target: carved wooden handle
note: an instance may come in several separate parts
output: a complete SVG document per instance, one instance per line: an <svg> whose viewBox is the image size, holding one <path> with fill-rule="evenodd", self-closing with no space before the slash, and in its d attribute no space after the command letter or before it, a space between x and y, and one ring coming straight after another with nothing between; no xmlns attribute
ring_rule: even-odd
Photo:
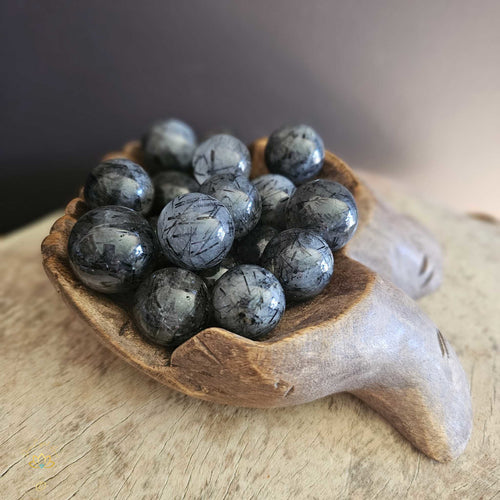
<svg viewBox="0 0 500 500"><path fill-rule="evenodd" d="M357 396L382 415L419 449L436 460L445 461L457 457L464 449L470 436L472 421L471 404L468 382L455 352L437 328L412 300L391 284L364 268L369 277L368 289L359 302L346 314L322 325L315 326L314 330L287 335L286 341L276 340L253 342L218 328L207 329L180 346L172 355L171 366L183 391L201 398L231 404L260 407L285 406L307 402L333 393L349 392ZM358 263L345 258L339 265L355 275L363 275Z"/></svg>

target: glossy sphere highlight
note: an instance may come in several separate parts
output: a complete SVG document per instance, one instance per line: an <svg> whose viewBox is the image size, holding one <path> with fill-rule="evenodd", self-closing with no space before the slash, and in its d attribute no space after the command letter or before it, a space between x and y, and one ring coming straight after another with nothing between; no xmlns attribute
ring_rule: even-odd
<svg viewBox="0 0 500 500"><path fill-rule="evenodd" d="M310 231L299 229L290 229L282 232L270 241L262 258L262 265L274 274L279 280L283 287L287 300L292 301L300 301L309 299L319 294L329 282L333 273L334 265L334 260L332 252L323 238Z"/></svg>
<svg viewBox="0 0 500 500"><path fill-rule="evenodd" d="M135 322L142 334L151 341L159 345L168 346L176 345L186 340L197 333L203 328L208 317L209 296L207 288L202 279L189 271L177 268L167 268L156 271L152 274L141 284L136 293L133 311Z"/></svg>
<svg viewBox="0 0 500 500"><path fill-rule="evenodd" d="M320 234L330 247L333 252L346 245L355 232L358 222L358 213L356 203L350 191L342 185L336 182L322 179L318 179L298 187L294 194L289 200L287 208L287 227L292 228L299 228L310 229Z"/></svg>
<svg viewBox="0 0 500 500"><path fill-rule="evenodd" d="M205 181L200 188L200 192L218 199L229 211L233 219L235 230L235 238L240 238L244 236L256 226L259 221L261 214L261 199L258 191L255 187L245 176L236 174L217 174Z"/></svg>
<svg viewBox="0 0 500 500"><path fill-rule="evenodd" d="M135 288L144 277L151 271L155 261L155 253L156 249L155 236L149 222L138 213L128 208L115 206L97 208L86 213L73 226L68 243L68 254L72 269L80 280L91 289L104 293L112 293L125 292Z"/></svg>
<svg viewBox="0 0 500 500"><path fill-rule="evenodd" d="M161 245L168 259L176 265L192 270L199 270L217 266L230 251L234 238L234 226L232 218L228 210L221 202L214 198L201 193L189 193L176 198L167 204L160 214L158 221L158 236Z"/></svg>
<svg viewBox="0 0 500 500"><path fill-rule="evenodd" d="M278 324L285 309L285 296L282 288L276 277L267 270L261 267L252 265L242 265L233 268L224 274L215 284L212 295L212 304L215 320L223 327L240 335L253 339L257 338L269 332Z"/></svg>
<svg viewBox="0 0 500 500"><path fill-rule="evenodd" d="M278 229L286 229L286 208L288 200L295 190L295 186L290 180L283 176L278 174L268 174L256 178L253 182L261 197L262 205L261 223L272 226Z"/></svg>
<svg viewBox="0 0 500 500"><path fill-rule="evenodd" d="M127 159L110 159L101 163L91 171L87 178L84 188L84 198L90 208L96 208L101 206L116 205L127 207L146 215L153 205L154 191L152 182L145 170L140 166Z"/></svg>
<svg viewBox="0 0 500 500"><path fill-rule="evenodd" d="M251 166L251 158L248 148L238 139L230 135L224 134L216 134L198 146L194 154L193 160L194 178L201 184L213 175L230 173L235 174L240 174L249 177Z"/></svg>
<svg viewBox="0 0 500 500"><path fill-rule="evenodd" d="M247 235L235 243L235 252L240 262L247 264L259 264L262 256L268 244L279 232L278 230L270 226L262 225L259 224Z"/></svg>
<svg viewBox="0 0 500 500"><path fill-rule="evenodd" d="M153 182L155 190L155 198L154 207L157 212L160 212L166 204L178 196L192 192L197 192L199 189L199 184L190 176L182 172L173 170L159 173L153 177Z"/></svg>
<svg viewBox="0 0 500 500"><path fill-rule="evenodd" d="M143 140L143 149L146 163L154 170L179 169L177 170L188 171L191 169L191 163L197 144L197 138L192 128L182 121L175 119L168 119L154 124Z"/></svg>
<svg viewBox="0 0 500 500"><path fill-rule="evenodd" d="M324 158L324 146L321 137L310 127L306 125L299 125L295 126L283 126L272 133L265 148L265 158L266 164L271 172L283 175L288 178L297 185L307 181L318 174L323 164Z"/></svg>

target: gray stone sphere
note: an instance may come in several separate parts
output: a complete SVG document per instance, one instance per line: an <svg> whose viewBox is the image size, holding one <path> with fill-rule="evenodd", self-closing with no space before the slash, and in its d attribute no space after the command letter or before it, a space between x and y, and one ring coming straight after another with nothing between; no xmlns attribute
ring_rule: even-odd
<svg viewBox="0 0 500 500"><path fill-rule="evenodd" d="M134 289L152 269L155 263L157 251L154 233L148 221L138 213L128 208L117 206L108 206L94 209L81 216L72 228L68 242L68 255L71 266L75 274L85 285L94 290L107 294L125 292Z"/></svg>
<svg viewBox="0 0 500 500"><path fill-rule="evenodd" d="M245 176L238 174L217 174L206 180L200 187L200 192L218 199L229 211L233 219L235 230L235 238L240 238L246 235L256 226L260 219L262 207L259 193L255 186Z"/></svg>
<svg viewBox="0 0 500 500"><path fill-rule="evenodd" d="M325 240L313 232L301 229L290 229L282 232L269 242L260 263L275 275L283 287L287 300L296 302L310 299L316 296L327 286L332 276L334 268L334 256Z"/></svg>
<svg viewBox="0 0 500 500"><path fill-rule="evenodd" d="M154 208L158 214L163 209L166 204L178 196L192 192L197 192L200 186L194 178L180 171L171 170L169 171L162 171L155 175L152 180L155 188L155 195Z"/></svg>
<svg viewBox="0 0 500 500"><path fill-rule="evenodd" d="M235 137L225 134L216 134L199 145L194 154L193 163L194 176L197 181L202 184L213 175L226 173L239 174L249 177L251 166L251 159L249 151L245 144Z"/></svg>
<svg viewBox="0 0 500 500"><path fill-rule="evenodd" d="M174 119L168 119L155 123L144 137L142 146L146 163L152 170L160 170L175 169L185 171L190 171L192 166L192 158L197 145L197 141L196 134L190 126L180 120Z"/></svg>
<svg viewBox="0 0 500 500"><path fill-rule="evenodd" d="M153 206L154 190L153 184L149 176L141 166L125 158L105 160L90 171L84 187L84 197L87 204L90 208L96 208L101 206L116 205L127 207L146 215Z"/></svg>
<svg viewBox="0 0 500 500"><path fill-rule="evenodd" d="M154 343L165 346L174 346L179 344L198 333L205 326L209 312L209 293L203 280L195 274L184 269L170 267L158 270L151 274L138 288L134 298L133 315L137 327L146 338Z"/></svg>
<svg viewBox="0 0 500 500"><path fill-rule="evenodd" d="M176 265L192 270L200 270L216 266L221 262L231 249L234 239L234 226L232 218L226 207L218 200L202 193L189 193L175 198L164 207L158 219L158 237L163 250L169 260Z"/></svg>
<svg viewBox="0 0 500 500"><path fill-rule="evenodd" d="M253 265L240 265L229 270L216 282L212 294L212 307L215 320L220 326L240 335L253 339L259 338L272 330L280 321L286 305L284 292L277 278L269 271L261 267Z"/></svg>
<svg viewBox="0 0 500 500"><path fill-rule="evenodd" d="M276 228L269 226L258 224L251 232L241 239L235 242L235 253L239 261L243 264L259 264L262 256L268 244L279 232Z"/></svg>
<svg viewBox="0 0 500 500"><path fill-rule="evenodd" d="M281 230L286 228L286 207L289 199L296 189L294 184L287 178L278 174L267 174L254 179L253 183L261 195L262 207L261 222L266 225L269 225Z"/></svg>
<svg viewBox="0 0 500 500"><path fill-rule="evenodd" d="M298 187L288 203L287 208L287 227L309 229L318 233L328 244L333 252L338 250L347 244L354 234L358 224L358 213L356 203L353 196L348 189L339 183L322 179L318 179Z"/></svg>
<svg viewBox="0 0 500 500"><path fill-rule="evenodd" d="M215 284L217 280L221 277L230 269L238 265L237 260L233 256L229 255L223 259L221 263L214 267L199 271L199 276L203 278L208 288L211 289Z"/></svg>
<svg viewBox="0 0 500 500"><path fill-rule="evenodd" d="M294 184L298 185L309 180L319 173L322 167L324 159L324 146L321 137L310 127L306 125L298 125L294 126L284 126L274 131L270 136L265 148L265 159L268 169L273 173L280 174L290 179Z"/></svg>

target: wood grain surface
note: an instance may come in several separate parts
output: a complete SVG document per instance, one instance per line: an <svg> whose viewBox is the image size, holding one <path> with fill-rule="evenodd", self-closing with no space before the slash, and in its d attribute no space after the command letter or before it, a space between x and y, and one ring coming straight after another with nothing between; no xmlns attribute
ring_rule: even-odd
<svg viewBox="0 0 500 500"><path fill-rule="evenodd" d="M393 204L427 224L445 247L445 279L439 291L418 302L454 346L471 383L474 412L474 426L471 440L463 455L453 462L441 465L420 454L369 407L348 394L333 395L301 406L266 410L236 408L195 400L167 388L135 370L106 349L80 320L74 317L58 297L42 271L38 245L54 219L53 215L0 241L0 270L2 274L0 301L0 358L3 377L0 382L0 498L167 498L271 498L494 498L500 491L499 455L500 419L496 389L499 377L497 365L500 318L498 299L500 291L500 226L494 222L478 220L449 212L401 193L384 180L370 178ZM41 469L32 458L43 453L52 457Z"/></svg>

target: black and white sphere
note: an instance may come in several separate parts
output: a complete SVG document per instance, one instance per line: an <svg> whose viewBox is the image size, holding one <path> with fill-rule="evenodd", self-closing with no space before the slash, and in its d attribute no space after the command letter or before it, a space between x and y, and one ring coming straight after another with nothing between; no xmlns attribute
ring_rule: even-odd
<svg viewBox="0 0 500 500"><path fill-rule="evenodd" d="M91 289L104 293L113 293L126 292L136 287L152 269L155 263L157 249L154 233L148 221L138 213L128 208L117 206L108 206L94 209L81 216L72 228L68 243L68 256L73 271L82 282Z"/></svg>
<svg viewBox="0 0 500 500"><path fill-rule="evenodd" d="M145 215L149 212L153 205L154 193L153 184L149 176L141 166L125 158L105 160L93 168L87 178L84 188L85 201L90 208L96 208L102 206L117 205L130 208Z"/></svg>
<svg viewBox="0 0 500 500"><path fill-rule="evenodd" d="M211 289L215 284L217 280L221 277L230 269L238 265L238 261L232 256L228 254L217 266L200 271L198 272L199 276L203 278L208 288Z"/></svg>
<svg viewBox="0 0 500 500"><path fill-rule="evenodd" d="M331 250L325 240L312 231L300 229L289 229L282 232L270 241L261 260L262 266L266 268L276 276L283 287L287 300L296 302L311 299L320 293L328 284L332 276L334 268L334 258Z"/></svg>
<svg viewBox="0 0 500 500"><path fill-rule="evenodd" d="M295 190L295 185L287 178L278 174L267 174L254 179L253 183L261 195L262 207L261 222L266 225L269 225L281 230L286 228L286 208L289 198Z"/></svg>
<svg viewBox="0 0 500 500"><path fill-rule="evenodd" d="M322 179L318 179L298 187L288 203L287 210L287 227L310 229L318 233L328 244L333 252L338 250L347 244L354 234L358 223L358 213L356 203L353 196L348 189L341 184L336 182Z"/></svg>
<svg viewBox="0 0 500 500"><path fill-rule="evenodd" d="M270 136L265 148L265 161L268 168L272 173L280 174L290 179L294 184L299 185L309 180L319 173L322 167L324 159L324 147L322 139L310 126L304 125L298 125L294 126L284 126L274 131Z"/></svg>
<svg viewBox="0 0 500 500"><path fill-rule="evenodd" d="M249 151L245 144L235 137L227 134L216 134L211 137L198 146L194 153L193 164L194 177L201 185L213 175L230 173L235 174L240 174L249 177L251 166L251 159Z"/></svg>
<svg viewBox="0 0 500 500"><path fill-rule="evenodd" d="M168 119L155 123L144 137L142 146L146 163L153 170L160 170L175 169L185 171L191 171L193 154L197 146L197 141L196 134L190 126L180 120L174 119Z"/></svg>
<svg viewBox="0 0 500 500"><path fill-rule="evenodd" d="M256 226L260 219L262 207L259 193L255 186L245 176L238 174L217 174L206 180L200 187L200 192L213 197L217 199L224 204L229 211L233 219L235 230L235 238L240 238L246 235Z"/></svg>
<svg viewBox="0 0 500 500"><path fill-rule="evenodd" d="M279 232L275 227L258 224L253 230L244 237L235 242L235 253L239 261L246 264L259 264L262 256L268 244Z"/></svg>
<svg viewBox="0 0 500 500"><path fill-rule="evenodd" d="M199 185L196 180L187 174L179 171L171 170L169 171L161 171L152 178L155 190L155 196L154 207L157 212L160 212L166 204L178 196L192 192L197 192L199 189Z"/></svg>
<svg viewBox="0 0 500 500"><path fill-rule="evenodd" d="M204 327L209 315L209 293L203 280L192 272L184 269L170 267L155 271L138 287L134 298L133 315L136 324L142 334L149 340L157 344L165 346L175 346L195 335Z"/></svg>
<svg viewBox="0 0 500 500"><path fill-rule="evenodd" d="M286 303L283 289L277 278L269 271L261 267L253 265L240 265L229 270L216 282L212 294L212 307L215 320L220 326L240 335L253 339L259 338L272 330L279 322L285 309Z"/></svg>
<svg viewBox="0 0 500 500"><path fill-rule="evenodd" d="M229 252L234 240L234 225L231 215L226 207L218 200L202 193L189 193L175 198L164 207L158 219L158 237L163 250L169 260L176 265L192 270L200 270L213 267L220 263Z"/></svg>

